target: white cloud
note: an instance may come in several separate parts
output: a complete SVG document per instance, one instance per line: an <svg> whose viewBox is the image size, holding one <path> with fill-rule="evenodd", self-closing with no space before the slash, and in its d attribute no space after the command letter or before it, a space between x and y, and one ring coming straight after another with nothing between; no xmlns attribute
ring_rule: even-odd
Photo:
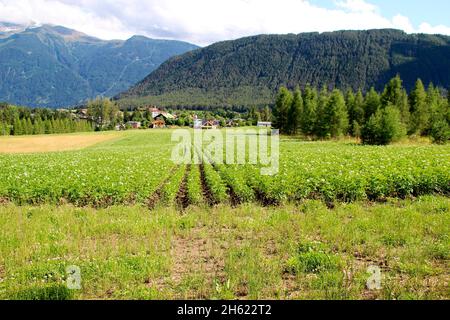
<svg viewBox="0 0 450 320"><path fill-rule="evenodd" d="M368 3L363 0L347 0L345 1L335 1L335 4L339 7L348 10L352 12L377 12L378 10L377 6L374 5L370 3Z"/></svg>
<svg viewBox="0 0 450 320"><path fill-rule="evenodd" d="M422 33L435 34L443 34L450 35L450 27L442 25L432 26L430 24L426 23L422 23L419 27L418 32Z"/></svg>
<svg viewBox="0 0 450 320"><path fill-rule="evenodd" d="M396 15L392 20L392 22L395 28L397 28L403 30L408 33L412 33L416 31L415 30L409 18L399 14L400 15Z"/></svg>
<svg viewBox="0 0 450 320"><path fill-rule="evenodd" d="M139 0L0 0L0 20L12 22L27 22L31 20L42 23L51 23L73 28L91 35L106 39L119 38L123 39L135 34L141 34L157 38L166 38L184 40L203 45L222 40L263 33L295 33L315 31L319 32L346 29L399 28L409 32L445 33L450 35L450 28L445 26L435 26L425 23L416 29L407 17L398 15L391 19L384 18L378 7L365 0L335 0L336 9L328 9L319 7L305 0Z"/></svg>

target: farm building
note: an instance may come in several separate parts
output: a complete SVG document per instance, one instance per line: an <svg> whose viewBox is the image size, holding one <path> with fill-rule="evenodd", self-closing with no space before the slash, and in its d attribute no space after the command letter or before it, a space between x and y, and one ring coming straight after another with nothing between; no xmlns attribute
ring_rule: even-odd
<svg viewBox="0 0 450 320"><path fill-rule="evenodd" d="M206 121L203 121L202 125L202 129L206 130L211 129L217 129L219 127L220 123L218 120L210 120Z"/></svg>
<svg viewBox="0 0 450 320"><path fill-rule="evenodd" d="M89 118L88 115L88 109L80 109L77 114L78 118L82 120L87 120Z"/></svg>
<svg viewBox="0 0 450 320"><path fill-rule="evenodd" d="M232 120L228 120L226 123L226 126L229 127L235 127L239 125L239 124Z"/></svg>
<svg viewBox="0 0 450 320"><path fill-rule="evenodd" d="M124 124L119 124L115 126L115 130L117 131L121 131L126 130L126 128Z"/></svg>
<svg viewBox="0 0 450 320"><path fill-rule="evenodd" d="M164 120L163 119L160 119L153 121L151 127L154 129L161 128L165 128L166 126L166 124Z"/></svg>
<svg viewBox="0 0 450 320"><path fill-rule="evenodd" d="M131 121L127 122L127 125L134 129L138 129L141 128L141 122L134 121Z"/></svg>
<svg viewBox="0 0 450 320"><path fill-rule="evenodd" d="M270 128L272 127L272 123L270 122L258 122L257 125L257 127L261 127Z"/></svg>
<svg viewBox="0 0 450 320"><path fill-rule="evenodd" d="M203 125L203 121L204 120L195 118L194 121L194 126L193 124L194 129L201 129Z"/></svg>
<svg viewBox="0 0 450 320"><path fill-rule="evenodd" d="M154 119L160 115L161 113L161 112L158 108L154 107L150 108L149 110L152 114L152 118Z"/></svg>
<svg viewBox="0 0 450 320"><path fill-rule="evenodd" d="M157 113L153 114L152 113L153 119L164 119L164 121L171 120L175 120L176 118L175 116L167 112L163 112L159 111L161 112L155 112Z"/></svg>

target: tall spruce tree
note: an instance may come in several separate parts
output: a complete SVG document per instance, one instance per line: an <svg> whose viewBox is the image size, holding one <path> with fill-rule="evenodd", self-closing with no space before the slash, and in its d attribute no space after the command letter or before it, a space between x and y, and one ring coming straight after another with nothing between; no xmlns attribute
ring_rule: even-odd
<svg viewBox="0 0 450 320"><path fill-rule="evenodd" d="M292 104L293 98L291 91L284 87L281 87L277 96L274 112L275 124L274 122L275 127L279 129L281 132L286 133L288 129L288 118L289 110Z"/></svg>
<svg viewBox="0 0 450 320"><path fill-rule="evenodd" d="M14 120L13 125L13 133L16 137L17 136L25 134L23 132L22 121L20 119L18 115L17 115Z"/></svg>
<svg viewBox="0 0 450 320"><path fill-rule="evenodd" d="M45 134L51 134L53 133L51 125L51 121L48 119L47 118L44 122L44 130Z"/></svg>
<svg viewBox="0 0 450 320"><path fill-rule="evenodd" d="M32 118L27 118L25 122L25 134L30 135L34 134L33 133L33 125L31 119Z"/></svg>
<svg viewBox="0 0 450 320"><path fill-rule="evenodd" d="M409 125L410 117L410 109L408 101L408 97L406 91L403 87L402 81L399 75L390 80L386 86L381 97L381 107L385 108L390 105L395 107L400 111L401 120L405 125Z"/></svg>
<svg viewBox="0 0 450 320"><path fill-rule="evenodd" d="M303 104L302 93L299 87L294 92L292 104L291 104L288 116L288 130L289 134L297 134L300 126L301 117L303 113Z"/></svg>
<svg viewBox="0 0 450 320"><path fill-rule="evenodd" d="M429 117L429 106L427 102L427 94L424 86L422 81L419 78L416 82L414 87L409 96L409 101L411 108L412 119L409 128L409 133L411 134L415 133L422 134L424 133L428 125Z"/></svg>
<svg viewBox="0 0 450 320"><path fill-rule="evenodd" d="M309 85L307 85L304 90L303 99L303 110L300 121L300 125L302 133L308 136L313 135L315 127L316 115L318 103L318 97L317 90Z"/></svg>
<svg viewBox="0 0 450 320"><path fill-rule="evenodd" d="M327 132L330 136L334 138L339 137L346 134L347 132L349 122L347 110L344 97L342 93L339 89L334 89L331 94L329 99L325 113L325 118L329 125L329 132Z"/></svg>
<svg viewBox="0 0 450 320"><path fill-rule="evenodd" d="M345 96L345 101L348 113L349 121L351 123L353 122L354 118L353 112L355 103L355 95L352 89L348 89Z"/></svg>
<svg viewBox="0 0 450 320"><path fill-rule="evenodd" d="M377 112L381 105L380 98L379 94L377 92L374 87L372 87L365 97L364 110L365 108L365 118L367 122L373 114L374 115Z"/></svg>
<svg viewBox="0 0 450 320"><path fill-rule="evenodd" d="M349 116L349 123L351 126L350 130L352 135L358 137L360 134L360 128L365 123L364 97L361 90L358 90L357 94L352 96L347 96L347 105Z"/></svg>
<svg viewBox="0 0 450 320"><path fill-rule="evenodd" d="M272 120L272 112L269 106L265 106L261 113L261 120L267 122L271 122Z"/></svg>
<svg viewBox="0 0 450 320"><path fill-rule="evenodd" d="M328 89L324 86L320 92L318 99L318 103L316 111L316 119L314 128L314 132L317 137L322 138L330 138L330 124L327 112L328 107L329 95Z"/></svg>

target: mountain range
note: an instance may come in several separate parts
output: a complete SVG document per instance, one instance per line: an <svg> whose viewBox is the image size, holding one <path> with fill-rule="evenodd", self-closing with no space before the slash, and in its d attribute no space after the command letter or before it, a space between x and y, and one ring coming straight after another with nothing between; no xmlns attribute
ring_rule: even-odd
<svg viewBox="0 0 450 320"><path fill-rule="evenodd" d="M261 105L273 103L275 94L280 86L292 88L309 84L314 86L345 89L350 88L367 90L371 87L381 90L388 80L397 74L401 76L407 89L411 89L419 77L426 84L431 82L435 85L446 88L450 87L450 37L441 35L407 34L400 30L384 29L383 30L349 31L279 35L263 35L222 42L169 59L142 81L125 92L116 97L122 106L149 104L164 106L238 106Z"/></svg>
<svg viewBox="0 0 450 320"><path fill-rule="evenodd" d="M125 41L121 40L106 41L95 38L74 30L59 26L48 25L36 26L38 25L25 26L9 23L0 23L0 101L21 105L36 107L61 107L72 106L84 103L87 99L99 96L113 96L125 90L141 80L169 58L199 48L196 46L185 42L166 40L155 40L140 36L135 36Z"/></svg>

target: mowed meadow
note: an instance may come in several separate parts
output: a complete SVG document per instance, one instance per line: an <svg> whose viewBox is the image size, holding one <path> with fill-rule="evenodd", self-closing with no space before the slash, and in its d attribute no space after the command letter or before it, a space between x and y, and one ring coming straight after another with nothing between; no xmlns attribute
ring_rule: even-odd
<svg viewBox="0 0 450 320"><path fill-rule="evenodd" d="M142 130L117 133L51 136L62 149L40 150L32 138L22 137L20 143L8 137L0 141L0 299L360 299L449 299L450 201L450 147L419 143L398 144L384 147L361 146L351 141L309 142L282 138L280 145L280 170L276 176L262 176L257 165L225 165L208 161L201 164L175 165L170 158L176 143L171 141L171 130ZM66 284L68 266L78 266L81 272L81 289L71 291ZM378 266L382 272L382 289L370 291L365 284L371 276L368 272L369 266Z"/></svg>

